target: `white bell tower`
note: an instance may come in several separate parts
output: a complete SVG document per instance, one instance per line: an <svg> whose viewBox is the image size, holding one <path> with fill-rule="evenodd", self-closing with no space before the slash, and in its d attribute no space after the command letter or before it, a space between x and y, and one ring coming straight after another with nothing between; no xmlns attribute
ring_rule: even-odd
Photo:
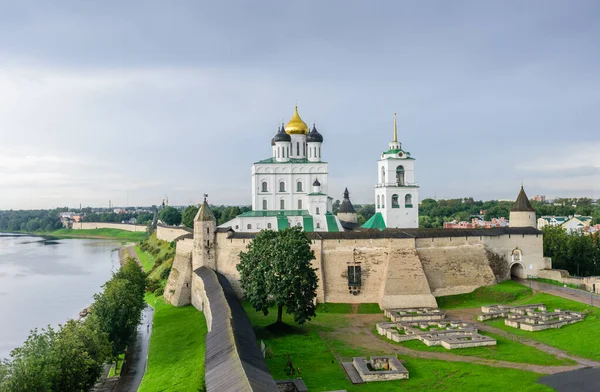
<svg viewBox="0 0 600 392"><path fill-rule="evenodd" d="M381 154L377 164L378 170L378 180L375 190L375 203L376 213L381 213L387 228L418 228L419 224L418 213L418 192L419 188L415 180L415 174L414 167L415 159L411 157L410 153L402 150L402 146L397 137L396 113L394 116L394 133L393 140L389 145L389 149Z"/></svg>

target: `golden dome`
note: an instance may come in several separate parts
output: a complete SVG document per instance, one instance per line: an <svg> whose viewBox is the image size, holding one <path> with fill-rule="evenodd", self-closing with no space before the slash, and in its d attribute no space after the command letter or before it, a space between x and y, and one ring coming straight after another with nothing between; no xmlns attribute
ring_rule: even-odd
<svg viewBox="0 0 600 392"><path fill-rule="evenodd" d="M291 119L285 127L286 134L308 134L309 130L308 126L299 116L297 107L296 105L295 111Z"/></svg>

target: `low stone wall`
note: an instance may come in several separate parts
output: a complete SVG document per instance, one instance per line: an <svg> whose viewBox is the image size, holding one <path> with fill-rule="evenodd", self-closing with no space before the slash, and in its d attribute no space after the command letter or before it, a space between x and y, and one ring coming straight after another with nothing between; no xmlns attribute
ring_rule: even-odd
<svg viewBox="0 0 600 392"><path fill-rule="evenodd" d="M554 269L543 269L538 272L538 277L540 278L554 280L566 284L581 286L582 290L584 288L588 291L592 291L598 293L600 292L600 277L595 276L591 277L574 277L570 275L568 271L564 270Z"/></svg>
<svg viewBox="0 0 600 392"><path fill-rule="evenodd" d="M269 392L280 391L271 375L257 343L253 328L229 281L223 276L206 267L200 267L194 273L195 282L192 297L193 305L205 313L209 331L206 338L205 371L206 388L208 392L248 392L252 391Z"/></svg>
<svg viewBox="0 0 600 392"><path fill-rule="evenodd" d="M157 225L156 234L157 238L169 242L173 241L178 238L187 234L193 234L193 230L186 227L180 226Z"/></svg>
<svg viewBox="0 0 600 392"><path fill-rule="evenodd" d="M78 223L73 223L72 228L74 230L80 230L103 229L116 229L134 232L142 232L147 230L147 226L143 225L126 224L118 223L94 222L76 222Z"/></svg>

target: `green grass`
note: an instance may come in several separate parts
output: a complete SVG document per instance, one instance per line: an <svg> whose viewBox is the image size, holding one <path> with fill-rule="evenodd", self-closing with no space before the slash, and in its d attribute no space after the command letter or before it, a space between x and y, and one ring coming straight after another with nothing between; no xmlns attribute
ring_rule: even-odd
<svg viewBox="0 0 600 392"><path fill-rule="evenodd" d="M456 362L449 362L400 356L410 373L410 379L354 385L347 380L345 373L339 362L350 360L355 356L367 356L393 353L392 344L389 351L367 350L355 348L326 334L347 325L348 318L332 313L318 313L314 320L301 326L295 324L290 315L284 315L284 321L291 326L282 332L278 332L266 327L276 320L276 311L266 316L253 310L247 303L245 307L259 339L263 340L272 356L267 357L267 364L275 379L286 379L297 377L288 375L284 372L288 352L291 356L294 367L300 368L301 376L310 391L346 390L350 392L427 391L431 390L448 391L485 391L514 390L531 392L536 391L551 391L552 389L535 383L540 375L532 372Z"/></svg>
<svg viewBox="0 0 600 392"><path fill-rule="evenodd" d="M484 306L485 305L510 303L520 299L526 298L532 294L532 290L521 284L514 281L506 281L496 285L481 287L470 293L449 296L437 297L436 299L440 308L447 309L468 308Z"/></svg>
<svg viewBox="0 0 600 392"><path fill-rule="evenodd" d="M526 337L564 350L574 355L595 360L600 360L600 342L596 337L600 328L600 309L578 302L543 293L538 293L513 304L518 305L541 303L546 305L548 309L553 309L557 308L568 310L589 312L584 321L565 326L559 329L554 329L532 332L525 331L504 325L504 319L486 321L486 323L493 326L517 335Z"/></svg>
<svg viewBox="0 0 600 392"><path fill-rule="evenodd" d="M36 233L34 234L48 235L60 238L100 238L113 239L138 242L143 240L146 236L146 232L133 232L124 230L105 228L100 229L79 230L67 229L61 229L50 232L44 232Z"/></svg>
<svg viewBox="0 0 600 392"><path fill-rule="evenodd" d="M204 390L204 373L205 339L207 331L206 322L203 313L198 311L193 306L177 307L165 303L162 297L158 298L151 294L146 294L146 302L155 308L153 330L150 342L148 364L148 368L138 391L142 392L165 391L193 391Z"/></svg>
<svg viewBox="0 0 600 392"><path fill-rule="evenodd" d="M567 359L559 359L552 355L537 349L491 333L483 332L482 335L489 336L497 340L497 346L488 346L448 350L440 346L435 346L429 347L422 342L417 340L409 341L401 343L395 343L414 350L433 352L443 352L466 356L520 363L525 363L550 366L565 365L574 365L575 361Z"/></svg>
<svg viewBox="0 0 600 392"><path fill-rule="evenodd" d="M378 304L376 303L351 304L347 303L321 303L317 305L317 313L344 314L351 314L354 312L352 307L356 307L356 314L372 314L383 313Z"/></svg>
<svg viewBox="0 0 600 392"><path fill-rule="evenodd" d="M108 378L119 376L121 372L125 355L126 354L120 354L119 357L118 362L118 366L116 370L114 364L111 367L109 371Z"/></svg>
<svg viewBox="0 0 600 392"><path fill-rule="evenodd" d="M134 249L145 271L150 271L154 265L155 263L154 257L148 253L141 250L139 245L135 245Z"/></svg>

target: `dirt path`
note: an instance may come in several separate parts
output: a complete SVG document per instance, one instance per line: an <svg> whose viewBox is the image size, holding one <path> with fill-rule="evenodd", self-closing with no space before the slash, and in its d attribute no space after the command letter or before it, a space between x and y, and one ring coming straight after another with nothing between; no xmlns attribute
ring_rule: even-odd
<svg viewBox="0 0 600 392"><path fill-rule="evenodd" d="M332 332L324 332L323 336L337 339L354 346L358 346L374 353L389 353L394 352L398 354L419 358L459 362L475 363L488 366L526 370L543 374L552 374L579 369L591 366L600 366L597 362L571 356L561 350L523 338L527 343L521 341L520 337L516 337L504 331L485 325L486 328L490 328L489 332L495 333L502 336L511 335L506 337L520 342L557 356L569 358L575 360L579 364L567 366L549 366L510 362L469 356L456 355L449 352L432 352L415 350L396 344L388 342L375 335L374 327L377 322L387 321L382 314L354 314L341 316L347 318L349 322L347 326L338 328ZM473 320L476 309L461 309L462 320ZM453 316L450 318L458 318L458 311ZM471 313L470 317L467 313Z"/></svg>
<svg viewBox="0 0 600 392"><path fill-rule="evenodd" d="M135 251L134 246L130 246L128 247L124 247L119 249L119 258L121 266L124 264L128 257L133 258L138 264L142 269L145 272L140 260L139 259L137 254Z"/></svg>

